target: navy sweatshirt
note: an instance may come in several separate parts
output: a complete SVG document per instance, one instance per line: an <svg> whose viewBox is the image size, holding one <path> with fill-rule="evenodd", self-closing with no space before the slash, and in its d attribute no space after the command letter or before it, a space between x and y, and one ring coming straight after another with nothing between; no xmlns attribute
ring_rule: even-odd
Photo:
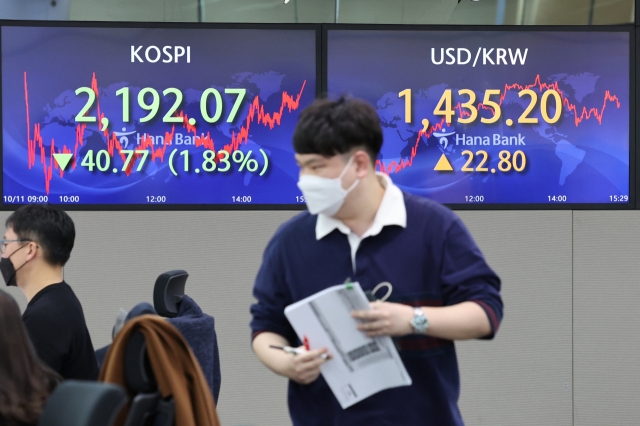
<svg viewBox="0 0 640 426"><path fill-rule="evenodd" d="M337 229L320 240L316 240L315 229L317 216L304 212L282 225L267 246L254 288L257 303L251 306L253 337L264 331L274 332L286 338L295 347L301 343L284 315L284 307L333 285L345 282L346 277L358 282L366 292L385 280L393 285L393 292L388 301L417 306L447 306L469 301L477 302L486 312L492 327L491 339L495 334L502 318L503 306L500 294L500 279L490 268L461 220L447 208L431 200L404 194L407 217L407 227L387 226L377 235L365 238L357 249L355 274L352 266L349 241L346 236ZM457 404L461 388L454 342L426 336L411 335L395 339L403 362L414 383L410 386L388 389L343 410L322 377L307 386L290 381L288 396L290 415L295 426L356 426L360 425L395 426L462 426L463 422Z"/></svg>

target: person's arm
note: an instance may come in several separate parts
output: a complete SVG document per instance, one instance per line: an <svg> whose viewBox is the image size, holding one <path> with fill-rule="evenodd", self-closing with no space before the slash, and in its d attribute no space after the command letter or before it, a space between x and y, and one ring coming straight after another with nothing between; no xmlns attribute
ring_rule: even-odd
<svg viewBox="0 0 640 426"><path fill-rule="evenodd" d="M421 308L429 324L425 334L433 337L450 340L460 340L482 338L492 338L499 327L502 318L503 304L500 295L500 280L487 264L479 249L460 220L456 218L449 227L444 238L442 251L441 282L442 301L445 306L439 307L425 307ZM355 311L352 316L369 321L358 328L370 335L383 335L400 336L413 333L410 322L414 315L414 308L404 304L373 302L371 311Z"/></svg>
<svg viewBox="0 0 640 426"><path fill-rule="evenodd" d="M322 355L328 353L326 348L312 350L298 355L295 355L269 347L270 345L281 346L289 346L289 342L284 337L272 332L262 332L255 337L252 343L252 347L256 355L262 363L277 374L284 376L300 384L307 384L311 383L317 379L320 373L320 366L330 358L324 359ZM300 347L299 350L304 350L304 347Z"/></svg>
<svg viewBox="0 0 640 426"><path fill-rule="evenodd" d="M267 246L263 258L263 262L257 275L253 290L253 294L257 301L251 308L252 349L262 363L277 374L284 376L300 384L308 384L316 380L320 373L319 366L328 360L321 358L322 354L326 353L326 349L317 349L301 354L295 355L276 349L270 348L270 345L281 346L288 346L297 341L297 336L284 314L284 308L294 302L287 285L284 271L283 256L281 252L281 230L279 230Z"/></svg>
<svg viewBox="0 0 640 426"><path fill-rule="evenodd" d="M492 330L488 317L484 310L476 302L463 302L457 305L442 307L421 307L429 323L425 335L450 340L461 340L481 338L490 334ZM386 302L371 302L372 309L367 311L354 311L352 317L368 321L359 325L358 329L365 332L369 336L400 336L412 334L414 331L410 323L414 316L414 308L408 305Z"/></svg>

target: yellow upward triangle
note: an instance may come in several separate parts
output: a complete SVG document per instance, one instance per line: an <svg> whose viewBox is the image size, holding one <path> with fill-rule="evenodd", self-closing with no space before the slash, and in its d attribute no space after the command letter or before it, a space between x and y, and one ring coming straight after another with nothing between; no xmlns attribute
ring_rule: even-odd
<svg viewBox="0 0 640 426"><path fill-rule="evenodd" d="M434 169L436 171L452 171L454 170L447 158L445 154L443 153L439 160Z"/></svg>

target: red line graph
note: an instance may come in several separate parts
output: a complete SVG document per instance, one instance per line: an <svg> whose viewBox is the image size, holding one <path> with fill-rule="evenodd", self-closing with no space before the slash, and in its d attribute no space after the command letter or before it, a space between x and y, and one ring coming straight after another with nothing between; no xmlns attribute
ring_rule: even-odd
<svg viewBox="0 0 640 426"><path fill-rule="evenodd" d="M75 144L72 152L67 146L63 145L61 150L56 150L53 138L49 148L49 159L47 163L46 148L43 142L40 123L35 124L33 128L33 139L31 135L31 131L27 77L28 73L24 72L24 84L26 111L28 158L28 169L34 168L36 161L36 154L39 150L45 181L45 191L49 194L54 169L59 170L60 177L64 177L64 171L59 168L53 157L54 153L73 153L71 168L75 170L78 150L84 143L84 133L87 125L83 123L76 126ZM298 109L300 105L300 99L306 85L306 79L297 95L289 95L286 91L282 92L281 106L277 111L270 113L265 112L265 108L257 95L249 105L249 110L244 123L237 132L232 132L231 143L223 145L222 149L231 154L243 144L248 143L251 125L256 122L265 126L272 130L275 126L279 126L286 109L289 113ZM150 135L144 134L135 150L150 150L150 157L152 161L164 162L167 146L172 145L175 129L175 124L170 132L166 132L162 145L156 148ZM197 128L188 123L189 117L181 110L177 116L183 118L182 127L194 135L194 145L215 151L215 143L209 132L204 136L197 136ZM123 147L115 134L107 129L103 133L106 140L108 153L113 158L116 151L125 162L127 155L122 152ZM91 88L96 93L97 113L97 122L101 123L104 116L100 107L100 96L98 82L95 71L92 76ZM131 175L135 160L142 155L134 154L133 158L125 172L126 176Z"/></svg>
<svg viewBox="0 0 640 426"><path fill-rule="evenodd" d="M616 107L620 109L620 102L617 96L612 94L609 90L605 91L602 107L596 107L588 108L584 106L581 109L576 105L570 102L564 92L559 86L559 82L547 83L542 83L539 73L532 84L526 85L521 85L517 83L509 84L505 84L498 103L502 105L509 91L516 90L534 89L537 88L539 92L552 89L558 92L561 98L563 106L566 110L573 114L575 127L578 127L584 120L588 120L594 117L601 126L604 113L608 103L615 103ZM423 136L429 138L435 131L440 130L445 126L445 118L439 122L429 127L426 132L421 129L411 150L411 154L408 159L401 159L399 163L395 160L386 165L384 161L376 160L376 169L386 174L397 173L406 168L412 166L413 160L417 154L418 145ZM453 108L457 110L459 117L468 117L472 114L462 108L461 104L459 101ZM494 112L492 107L479 103L476 108L487 110Z"/></svg>

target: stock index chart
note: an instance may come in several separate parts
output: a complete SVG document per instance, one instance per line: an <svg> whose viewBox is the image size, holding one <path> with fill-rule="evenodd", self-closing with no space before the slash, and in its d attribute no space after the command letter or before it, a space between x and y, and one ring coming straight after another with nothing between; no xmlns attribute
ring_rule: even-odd
<svg viewBox="0 0 640 426"><path fill-rule="evenodd" d="M624 29L594 32L557 30L553 31L388 30L330 29L327 35L328 92L335 96L345 93L365 99L375 106L380 116L384 134L382 151L376 165L378 171L388 174L403 190L450 204L507 204L511 205L552 204L630 204L630 32Z"/></svg>
<svg viewBox="0 0 640 426"><path fill-rule="evenodd" d="M180 205L303 204L297 185L298 169L294 159L291 138L299 113L316 98L316 29L107 27L2 25L2 184L4 205L33 203L133 205L154 204Z"/></svg>

